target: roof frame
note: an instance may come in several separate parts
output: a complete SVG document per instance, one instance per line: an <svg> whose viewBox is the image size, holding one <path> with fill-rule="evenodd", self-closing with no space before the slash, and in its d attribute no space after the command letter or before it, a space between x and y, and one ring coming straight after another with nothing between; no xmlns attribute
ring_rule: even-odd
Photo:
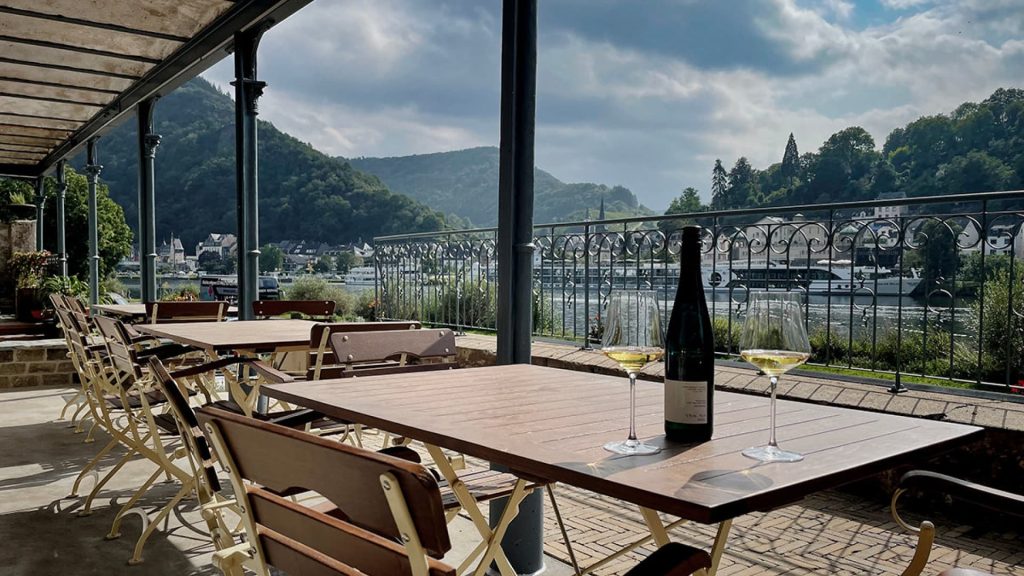
<svg viewBox="0 0 1024 576"><path fill-rule="evenodd" d="M167 58L158 61L133 55L112 53L102 50L83 49L49 42L0 36L0 41L17 42L88 53L99 56L138 60L155 64L140 78L121 75L117 77L135 79L134 83L96 113L39 162L33 165L0 161L0 175L19 177L35 177L46 173L60 161L78 152L90 139L100 135L135 112L135 106L142 100L165 95L211 66L230 52L235 33L259 26L273 26L309 3L313 0L236 0L234 5L193 36L187 40ZM43 13L42 18L83 25L95 24L97 29L112 29L113 24L73 21ZM97 74L105 74L100 71L50 64L46 65L29 62L16 62L30 65ZM10 116L60 121L75 119L6 113ZM34 11L8 8L3 11L18 10L34 17ZM32 98L13 94L8 96L22 98ZM75 101L76 105L87 104Z"/></svg>

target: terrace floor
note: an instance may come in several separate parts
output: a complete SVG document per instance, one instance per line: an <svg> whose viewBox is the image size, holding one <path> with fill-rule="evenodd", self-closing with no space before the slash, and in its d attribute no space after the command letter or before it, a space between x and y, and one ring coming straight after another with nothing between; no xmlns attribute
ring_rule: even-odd
<svg viewBox="0 0 1024 576"><path fill-rule="evenodd" d="M152 468L144 461L132 461L95 502L95 514L82 518L76 515L83 499L67 497L77 472L105 442L105 437L87 445L62 422L55 420L68 389L34 388L0 392L0 542L0 573L13 576L34 576L60 573L78 575L212 575L218 572L208 564L212 548L205 535L188 527L187 522L199 522L195 505L184 504L147 544L144 565L132 568L125 564L139 529L138 517L127 518L120 540L104 540L117 507ZM781 510L742 517L735 522L720 572L723 576L773 574L900 574L911 554L914 539L894 525L884 503L867 502L846 492L828 491ZM561 485L556 493L579 559L583 563L613 551L616 545L645 536L639 514L612 500ZM935 518L939 533L927 575L951 566L972 567L1000 574L1024 574L1024 534L982 532ZM551 557L547 574L570 574L558 560L568 559L549 506L545 524L546 550ZM713 527L694 525L677 528L672 537L685 542L707 547L713 536ZM148 507L173 494L175 485L161 483L143 501ZM628 555L597 574L620 574L634 564L638 556ZM457 522L455 542L471 543L468 521Z"/></svg>

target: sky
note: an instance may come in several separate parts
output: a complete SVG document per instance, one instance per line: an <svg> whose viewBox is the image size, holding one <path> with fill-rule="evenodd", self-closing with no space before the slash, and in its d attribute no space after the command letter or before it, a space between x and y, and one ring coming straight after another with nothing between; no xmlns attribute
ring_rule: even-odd
<svg viewBox="0 0 1024 576"><path fill-rule="evenodd" d="M951 112L961 102L982 100L999 87L1024 87L1024 0L539 0L536 164L566 182L595 182L630 187L647 206L662 211L685 186L694 186L708 200L712 165L720 157L727 169L742 155L759 169L781 160L789 132L794 133L800 152L815 151L830 134L849 126L862 126L873 135L879 149L890 130L923 115ZM317 0L265 34L259 50L259 78L269 83L259 106L261 118L326 153L341 156L401 156L499 144L500 0ZM225 89L234 72L229 58L203 75Z"/></svg>

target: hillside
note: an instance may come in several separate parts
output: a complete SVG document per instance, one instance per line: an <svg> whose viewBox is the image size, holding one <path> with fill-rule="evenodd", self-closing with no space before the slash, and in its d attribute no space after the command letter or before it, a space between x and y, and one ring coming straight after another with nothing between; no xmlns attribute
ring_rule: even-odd
<svg viewBox="0 0 1024 576"><path fill-rule="evenodd" d="M376 235L436 230L445 227L445 216L400 194L394 194L376 178L352 168L349 163L329 157L261 120L259 127L259 183L260 241L265 242L296 238L337 243L368 239ZM166 239L171 233L181 238L188 249L211 232L236 232L233 100L203 79L197 77L158 102L155 109L156 132L163 137L156 154L157 238ZM110 187L110 196L125 209L129 225L137 227L137 167L136 124L132 118L100 139L99 156L104 168L100 178Z"/></svg>
<svg viewBox="0 0 1024 576"><path fill-rule="evenodd" d="M348 160L355 168L377 176L393 191L407 195L435 209L470 220L474 226L493 226L497 223L498 196L499 150L495 147L480 147L457 151L387 158L354 158ZM652 212L639 204L635 195L625 187L588 183L565 183L544 170L535 169L535 207L534 222L539 223L579 220L585 219L589 207L591 218L596 218L602 197L605 203L607 217L647 214Z"/></svg>

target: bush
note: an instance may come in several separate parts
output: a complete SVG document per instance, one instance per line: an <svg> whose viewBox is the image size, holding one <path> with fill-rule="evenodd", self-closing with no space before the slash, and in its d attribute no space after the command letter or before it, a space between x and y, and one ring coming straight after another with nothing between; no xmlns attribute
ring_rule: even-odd
<svg viewBox="0 0 1024 576"><path fill-rule="evenodd" d="M199 300L199 289L194 285L189 285L183 286L177 289L171 289L166 283L160 287L159 294L159 299L165 301L185 301L190 302Z"/></svg>
<svg viewBox="0 0 1024 576"><path fill-rule="evenodd" d="M330 285L325 279L307 275L298 277L287 289L283 296L290 300L325 300L334 301L336 305L335 316L348 320L354 319L356 310L356 296L338 287Z"/></svg>

